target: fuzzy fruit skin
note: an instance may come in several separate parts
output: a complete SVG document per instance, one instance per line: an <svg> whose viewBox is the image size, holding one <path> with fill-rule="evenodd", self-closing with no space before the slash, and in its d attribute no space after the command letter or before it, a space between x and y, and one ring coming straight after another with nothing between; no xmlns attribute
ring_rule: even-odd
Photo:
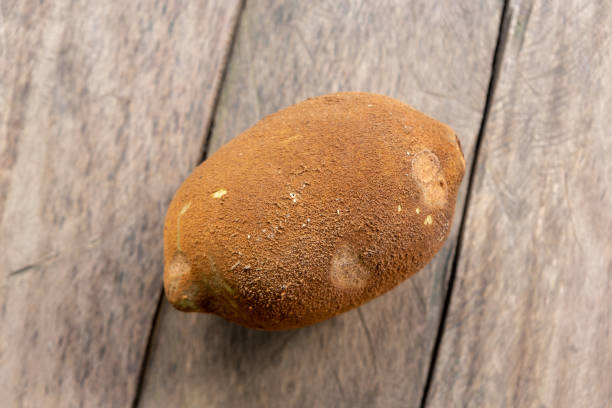
<svg viewBox="0 0 612 408"><path fill-rule="evenodd" d="M176 193L167 212L164 231L164 288L168 299L178 310L214 313L246 327L268 330L282 330L306 326L350 310L388 291L421 269L442 246L450 230L456 199L465 168L465 163L458 139L449 127L392 98L374 94L350 92L333 94L312 98L268 116L225 145L192 172Z"/></svg>

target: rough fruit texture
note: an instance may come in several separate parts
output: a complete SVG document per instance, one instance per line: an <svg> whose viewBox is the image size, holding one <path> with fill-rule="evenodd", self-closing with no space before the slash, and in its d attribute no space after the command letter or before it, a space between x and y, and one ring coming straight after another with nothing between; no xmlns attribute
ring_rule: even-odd
<svg viewBox="0 0 612 408"><path fill-rule="evenodd" d="M211 312L247 327L270 330L291 329L315 323L356 307L386 292L422 268L442 246L450 230L457 193L464 173L465 163L458 139L449 127L392 98L366 93L338 93L310 99L268 116L221 148L194 171L178 190L168 209L164 233L165 262L164 285L167 298L178 309L185 311Z"/></svg>

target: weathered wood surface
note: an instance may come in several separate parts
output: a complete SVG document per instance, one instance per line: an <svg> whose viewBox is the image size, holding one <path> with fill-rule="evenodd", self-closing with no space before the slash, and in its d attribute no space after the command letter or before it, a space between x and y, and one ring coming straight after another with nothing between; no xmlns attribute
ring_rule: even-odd
<svg viewBox="0 0 612 408"><path fill-rule="evenodd" d="M0 405L7 407L32 406L129 406L134 397L149 332L160 292L162 271L162 227L166 206L176 188L199 159L239 8L239 1L177 2L140 0L127 2L51 1L1 1L0 6L0 344Z"/></svg>
<svg viewBox="0 0 612 408"><path fill-rule="evenodd" d="M612 173L610 123L612 106L612 3L570 0L566 2L518 1L512 0L509 7L511 18L499 77L475 175L475 185L470 202L457 275L428 406L555 407L611 407L612 402Z"/></svg>
<svg viewBox="0 0 612 408"><path fill-rule="evenodd" d="M394 96L451 125L459 134L469 162L479 128L486 97L502 4L494 0L475 3L415 1L407 4L402 2L272 1L248 1L243 12L216 116L209 152L213 151L267 114L311 96L342 90L370 91ZM420 402L439 322L449 268L457 235L457 220L451 238L433 262L416 276L385 296L340 317L298 331L270 333L247 330L211 315L184 314L174 310L164 300L154 334L141 397L142 406L205 406L212 407L245 406L283 407L288 406L373 406L398 407L417 406ZM462 190L457 213L460 218L464 194Z"/></svg>

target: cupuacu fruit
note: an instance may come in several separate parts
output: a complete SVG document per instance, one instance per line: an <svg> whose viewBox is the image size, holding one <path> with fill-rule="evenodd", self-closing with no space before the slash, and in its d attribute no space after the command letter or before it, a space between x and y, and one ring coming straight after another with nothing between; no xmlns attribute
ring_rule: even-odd
<svg viewBox="0 0 612 408"><path fill-rule="evenodd" d="M184 311L213 313L246 327L268 330L292 329L322 321L354 308L388 291L425 266L442 246L450 231L456 199L465 168L465 163L458 138L451 128L392 98L368 93L349 92L332 94L309 99L266 117L225 145L194 170L177 191L167 211L164 232L164 287L167 298L175 308Z"/></svg>

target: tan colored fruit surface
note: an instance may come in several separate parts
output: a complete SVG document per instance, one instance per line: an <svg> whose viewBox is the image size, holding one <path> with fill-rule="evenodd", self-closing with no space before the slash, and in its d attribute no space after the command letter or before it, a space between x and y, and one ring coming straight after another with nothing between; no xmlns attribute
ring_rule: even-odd
<svg viewBox="0 0 612 408"><path fill-rule="evenodd" d="M338 93L310 99L268 116L224 146L193 171L177 192L168 209L164 232L165 262L164 285L167 298L176 308L186 311L211 312L248 327L271 330L291 329L315 323L356 307L389 290L422 268L442 246L450 230L457 193L466 166L458 139L449 127L392 98L366 93Z"/></svg>

